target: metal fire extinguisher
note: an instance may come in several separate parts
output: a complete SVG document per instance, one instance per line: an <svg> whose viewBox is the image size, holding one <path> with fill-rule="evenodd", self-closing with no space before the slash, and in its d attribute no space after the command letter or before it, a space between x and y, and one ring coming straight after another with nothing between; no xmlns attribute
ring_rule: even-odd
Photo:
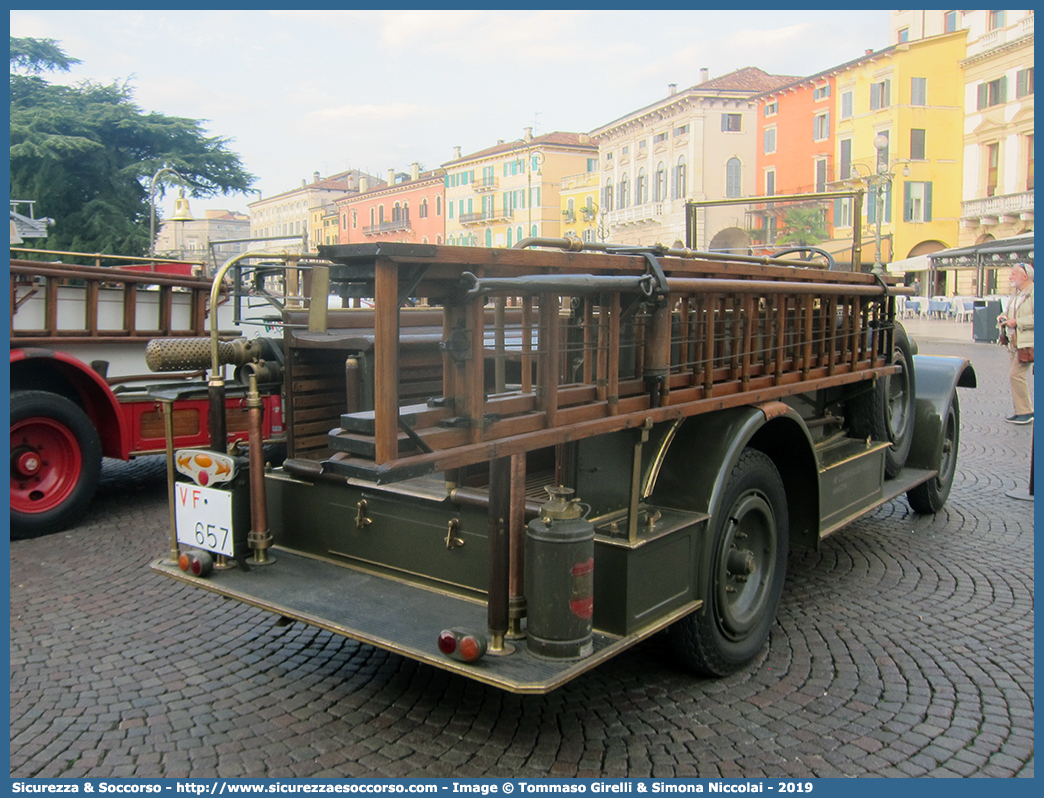
<svg viewBox="0 0 1044 798"><path fill-rule="evenodd" d="M532 654L553 659L579 659L592 654L593 581L594 527L582 514L582 505L578 500L568 498L574 490L563 487L547 487L550 498L541 508L540 516L529 523L526 536L525 571L524 579L527 607L527 646Z"/></svg>

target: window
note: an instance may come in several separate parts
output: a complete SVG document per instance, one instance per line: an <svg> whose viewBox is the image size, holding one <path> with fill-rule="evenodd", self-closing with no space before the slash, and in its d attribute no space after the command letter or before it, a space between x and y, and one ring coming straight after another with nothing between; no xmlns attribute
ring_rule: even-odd
<svg viewBox="0 0 1044 798"><path fill-rule="evenodd" d="M385 220L384 206L380 205L378 208L378 223L382 225Z"/></svg>
<svg viewBox="0 0 1044 798"><path fill-rule="evenodd" d="M957 29L957 11L953 10L954 11L948 11L944 13L944 32L947 33L955 32Z"/></svg>
<svg viewBox="0 0 1044 798"><path fill-rule="evenodd" d="M774 101L770 103L767 103L764 107L764 117L770 117L776 115L778 112L778 101Z"/></svg>
<svg viewBox="0 0 1044 798"><path fill-rule="evenodd" d="M904 222L931 222L931 204L932 182L917 182L907 181L904 185Z"/></svg>
<svg viewBox="0 0 1044 798"><path fill-rule="evenodd" d="M840 115L842 119L847 119L852 117L853 113L853 91L842 92L841 99L841 104Z"/></svg>
<svg viewBox="0 0 1044 798"><path fill-rule="evenodd" d="M1026 191L1034 191L1034 133L1027 136L1027 180Z"/></svg>
<svg viewBox="0 0 1044 798"><path fill-rule="evenodd" d="M886 80L876 83L872 83L870 87L871 91L870 96L870 110L877 110L886 107L890 104L890 80Z"/></svg>
<svg viewBox="0 0 1044 798"><path fill-rule="evenodd" d="M629 153L629 146L623 146L622 149L622 155L628 155Z"/></svg>
<svg viewBox="0 0 1044 798"><path fill-rule="evenodd" d="M775 188L776 174L775 170L767 170L765 174L765 195L770 196L775 195L776 190Z"/></svg>
<svg viewBox="0 0 1044 798"><path fill-rule="evenodd" d="M635 183L634 204L638 205L645 204L648 200L648 185L645 167L641 167L638 172Z"/></svg>
<svg viewBox="0 0 1044 798"><path fill-rule="evenodd" d="M618 200L617 204L619 209L623 209L629 206L629 185L627 173L624 173L621 178L618 188Z"/></svg>
<svg viewBox="0 0 1044 798"><path fill-rule="evenodd" d="M436 196L436 215L439 216L442 214L442 201L441 197Z"/></svg>
<svg viewBox="0 0 1044 798"><path fill-rule="evenodd" d="M669 135L665 132L664 133L656 134L654 137L654 144L660 143L666 141Z"/></svg>
<svg viewBox="0 0 1044 798"><path fill-rule="evenodd" d="M687 187L687 176L686 161L684 156L679 156L674 172L674 199L680 199L686 197Z"/></svg>
<svg viewBox="0 0 1044 798"><path fill-rule="evenodd" d="M766 154L776 153L776 127L765 128L763 139L763 152Z"/></svg>
<svg viewBox="0 0 1044 798"><path fill-rule="evenodd" d="M613 210L613 186L611 178L606 180L606 184L603 190L603 209L608 212Z"/></svg>
<svg viewBox="0 0 1044 798"><path fill-rule="evenodd" d="M816 159L815 164L815 192L825 192L827 179L827 159Z"/></svg>
<svg viewBox="0 0 1044 798"><path fill-rule="evenodd" d="M1026 69L1020 70L1016 73L1016 98L1020 98L1034 94L1034 67Z"/></svg>
<svg viewBox="0 0 1044 798"><path fill-rule="evenodd" d="M357 212L353 209L351 213L352 224L352 228L355 229L357 228Z"/></svg>
<svg viewBox="0 0 1044 798"><path fill-rule="evenodd" d="M638 146L640 150L645 148L647 147L648 141L644 139L640 141L639 140Z"/></svg>
<svg viewBox="0 0 1044 798"><path fill-rule="evenodd" d="M454 219L454 204L452 200L447 203L448 217L450 220Z"/></svg>
<svg viewBox="0 0 1044 798"><path fill-rule="evenodd" d="M834 201L834 218L833 222L835 227L850 227L852 224L852 198L839 199Z"/></svg>
<svg viewBox="0 0 1044 798"><path fill-rule="evenodd" d="M370 211L370 225L373 226L376 222L375 212L375 208L371 206Z"/></svg>
<svg viewBox="0 0 1044 798"><path fill-rule="evenodd" d="M493 245L493 234L491 228L487 228L485 232L485 246L490 249Z"/></svg>
<svg viewBox="0 0 1044 798"><path fill-rule="evenodd" d="M734 157L729 159L726 165L726 197L730 198L742 196L742 168L740 160Z"/></svg>
<svg viewBox="0 0 1044 798"><path fill-rule="evenodd" d="M885 139L885 146L878 151L878 159L877 163L887 165L889 161L890 145L890 132L886 130L879 133Z"/></svg>
<svg viewBox="0 0 1044 798"><path fill-rule="evenodd" d="M909 42L909 28L903 28L898 31L898 35L897 39L898 43L902 43Z"/></svg>
<svg viewBox="0 0 1044 798"><path fill-rule="evenodd" d="M852 139L844 139L839 142L839 167L837 179L842 180L846 180L850 179L852 171Z"/></svg>
<svg viewBox="0 0 1044 798"><path fill-rule="evenodd" d="M741 114L733 114L722 114L721 125L721 130L724 132L741 132L742 117Z"/></svg>
<svg viewBox="0 0 1044 798"><path fill-rule="evenodd" d="M925 160L925 141L926 129L911 129L910 134L910 159L915 160Z"/></svg>
<svg viewBox="0 0 1044 798"><path fill-rule="evenodd" d="M606 156L606 160L608 161L612 161L613 159L613 153L611 152L607 152Z"/></svg>
<svg viewBox="0 0 1044 798"><path fill-rule="evenodd" d="M986 145L986 196L991 197L996 195L998 185L999 163L999 142Z"/></svg>
<svg viewBox="0 0 1044 798"><path fill-rule="evenodd" d="M877 218L877 198L878 196L877 187L871 186L867 193L867 224L876 224ZM886 184L882 196L884 212L882 223L887 224L891 222L891 189L890 184Z"/></svg>
<svg viewBox="0 0 1044 798"><path fill-rule="evenodd" d="M509 226L506 232L506 243L508 248L511 248L513 244L513 229Z"/></svg>
<svg viewBox="0 0 1044 798"><path fill-rule="evenodd" d="M913 77L911 80L911 105L916 106L926 106L926 78L920 77Z"/></svg>
<svg viewBox="0 0 1044 798"><path fill-rule="evenodd" d="M977 94L977 110L981 110L985 108L1005 103L1007 99L1006 75L993 81L979 84Z"/></svg>
<svg viewBox="0 0 1044 798"><path fill-rule="evenodd" d="M813 93L813 99L818 101L830 97L830 84L815 87Z"/></svg>
<svg viewBox="0 0 1044 798"><path fill-rule="evenodd" d="M683 136L689 134L689 125L687 124L675 128L673 132L675 137Z"/></svg>
<svg viewBox="0 0 1044 798"><path fill-rule="evenodd" d="M598 167L598 162L597 158L587 158L587 171L588 173L596 171Z"/></svg>
<svg viewBox="0 0 1044 798"><path fill-rule="evenodd" d="M1003 10L991 10L989 12L988 29L991 31L1005 26L1006 12Z"/></svg>
<svg viewBox="0 0 1044 798"><path fill-rule="evenodd" d="M825 139L829 137L829 112L814 116L814 123L813 138L817 141Z"/></svg>
<svg viewBox="0 0 1044 798"><path fill-rule="evenodd" d="M667 198L667 180L665 164L661 161L658 165L655 175L654 192L654 201L659 202L664 202Z"/></svg>

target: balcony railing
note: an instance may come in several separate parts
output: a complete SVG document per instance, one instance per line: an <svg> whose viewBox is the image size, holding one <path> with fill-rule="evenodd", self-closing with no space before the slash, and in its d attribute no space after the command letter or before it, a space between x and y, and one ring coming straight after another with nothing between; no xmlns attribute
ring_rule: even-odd
<svg viewBox="0 0 1044 798"><path fill-rule="evenodd" d="M653 202L612 211L607 214L607 220L609 224L639 224L649 222L661 222L669 207L668 202Z"/></svg>
<svg viewBox="0 0 1044 798"><path fill-rule="evenodd" d="M483 178L473 181L471 185L472 190L476 192L484 192L496 190L498 187L498 180L495 176L491 178Z"/></svg>
<svg viewBox="0 0 1044 798"><path fill-rule="evenodd" d="M363 231L364 235L377 235L405 231L409 231L411 228L409 219L389 221L363 227Z"/></svg>
<svg viewBox="0 0 1044 798"><path fill-rule="evenodd" d="M508 221L513 219L513 210L507 209L498 211L483 211L461 214L459 218L460 225L471 225L496 222L501 221Z"/></svg>
<svg viewBox="0 0 1044 798"><path fill-rule="evenodd" d="M967 56L970 58L1000 46L1017 40L1034 33L1034 15L1030 14L1020 20L1014 25L1008 28L1001 28L988 33L973 42L969 42Z"/></svg>
<svg viewBox="0 0 1044 798"><path fill-rule="evenodd" d="M971 200L962 202L962 211L961 215L963 219L977 219L1006 216L1016 216L1023 213L1032 213L1034 208L1034 191Z"/></svg>

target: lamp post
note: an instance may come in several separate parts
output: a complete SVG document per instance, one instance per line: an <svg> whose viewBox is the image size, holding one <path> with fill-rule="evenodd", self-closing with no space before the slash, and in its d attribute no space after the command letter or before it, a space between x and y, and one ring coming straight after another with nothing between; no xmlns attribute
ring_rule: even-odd
<svg viewBox="0 0 1044 798"><path fill-rule="evenodd" d="M527 178L527 195L526 200L528 224L528 228L526 232L527 237L533 235L532 228L532 176L534 168L533 161L537 161L536 169L539 175L539 167L544 160L543 154L539 152L531 155L531 150L532 138L527 139L519 138L515 143L523 144L526 154L525 166ZM526 128L528 136L532 128Z"/></svg>
<svg viewBox="0 0 1044 798"><path fill-rule="evenodd" d="M153 174L150 183L150 234L149 257L155 257L155 233L156 211L155 203L157 183L162 175L168 173L177 177L180 183L180 195L176 205L175 212L170 221L192 221L192 216L188 209L188 203L184 196L184 192L186 181L182 175L172 168L168 167L162 167Z"/></svg>
<svg viewBox="0 0 1044 798"><path fill-rule="evenodd" d="M875 259L873 271L877 273L883 273L884 269L881 256L882 252L882 222L884 214L884 197L885 191L893 182L895 175L891 168L902 161L898 159L894 160L889 164L886 155L889 139L885 134L878 134L872 141L877 152L876 161L876 171L870 171L866 165L853 163L851 169L851 175L852 179L865 179L869 189L875 192ZM860 165L868 169L867 177L862 178L856 167ZM904 164L902 172L903 176L907 176L911 173L908 164Z"/></svg>

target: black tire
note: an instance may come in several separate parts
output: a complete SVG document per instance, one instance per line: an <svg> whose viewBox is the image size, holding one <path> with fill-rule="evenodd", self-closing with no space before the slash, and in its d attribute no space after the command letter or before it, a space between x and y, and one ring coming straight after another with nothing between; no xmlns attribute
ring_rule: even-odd
<svg viewBox="0 0 1044 798"><path fill-rule="evenodd" d="M937 475L907 492L907 498L911 507L915 512L925 514L935 514L944 507L951 489L956 471L960 438L960 412L958 396L955 390L952 398L943 431L942 453Z"/></svg>
<svg viewBox="0 0 1044 798"><path fill-rule="evenodd" d="M913 441L914 423L915 378L911 343L903 327L896 322L894 331L892 364L901 367L897 373L877 380L872 390L862 393L847 403L846 416L851 434L857 438L869 438L890 443L889 448L885 450L885 477L890 480L899 474L906 462Z"/></svg>
<svg viewBox="0 0 1044 798"><path fill-rule="evenodd" d="M14 391L11 396L11 537L30 537L63 529L81 516L93 497L99 480L102 452L98 433L84 411L69 399L47 391Z"/></svg>
<svg viewBox="0 0 1044 798"><path fill-rule="evenodd" d="M713 555L707 569L705 602L701 609L671 625L668 630L675 651L686 666L700 675L725 676L738 670L751 661L764 646L775 618L785 578L789 532L786 492L779 474L771 459L762 452L747 448L741 455L729 478L722 497L721 510L715 518Z"/></svg>

